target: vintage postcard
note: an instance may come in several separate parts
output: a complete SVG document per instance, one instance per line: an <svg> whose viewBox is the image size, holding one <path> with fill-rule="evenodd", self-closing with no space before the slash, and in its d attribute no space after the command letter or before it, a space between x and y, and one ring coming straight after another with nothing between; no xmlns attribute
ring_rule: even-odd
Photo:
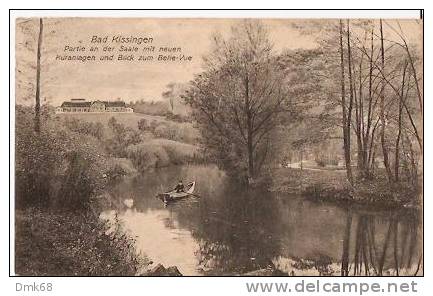
<svg viewBox="0 0 433 296"><path fill-rule="evenodd" d="M14 274L24 276L424 276L423 240L423 19L418 19L162 18L132 17L17 17L14 24L15 38L15 147L14 203L15 209Z"/></svg>

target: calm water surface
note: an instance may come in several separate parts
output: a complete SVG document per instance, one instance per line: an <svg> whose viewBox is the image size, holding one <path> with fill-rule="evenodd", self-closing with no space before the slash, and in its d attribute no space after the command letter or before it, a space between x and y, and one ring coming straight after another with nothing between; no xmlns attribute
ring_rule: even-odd
<svg viewBox="0 0 433 296"><path fill-rule="evenodd" d="M341 271L350 275L405 275L422 274L421 258L422 250L422 230L418 214L399 211L376 212L343 208L334 205L312 202L300 197L264 192L242 190L214 166L181 166L155 170L141 177L123 181L113 189L113 194L122 199L134 199L134 206L130 209L119 211L118 215L125 229L136 238L137 248L153 260L166 266L177 266L183 275L228 275L245 273L272 265L292 275L341 275ZM165 207L161 201L155 198L155 194L174 186L180 178L185 182L197 180L196 192L201 198L191 198Z"/></svg>

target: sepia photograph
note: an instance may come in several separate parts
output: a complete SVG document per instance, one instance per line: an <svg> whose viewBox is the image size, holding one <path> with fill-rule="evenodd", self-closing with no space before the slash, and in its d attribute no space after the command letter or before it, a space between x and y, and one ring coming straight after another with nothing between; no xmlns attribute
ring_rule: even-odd
<svg viewBox="0 0 433 296"><path fill-rule="evenodd" d="M17 17L12 24L15 65L15 97L11 97L14 135L13 206L13 273L18 276L288 276L363 276L424 276L423 189L423 123L424 117L423 18L236 18L68 17L46 15L39 17Z"/></svg>

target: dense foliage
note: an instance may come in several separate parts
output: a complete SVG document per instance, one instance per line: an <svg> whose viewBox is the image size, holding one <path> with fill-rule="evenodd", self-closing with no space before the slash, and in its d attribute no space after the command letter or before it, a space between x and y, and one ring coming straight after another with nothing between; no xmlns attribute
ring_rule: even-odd
<svg viewBox="0 0 433 296"><path fill-rule="evenodd" d="M88 208L91 197L100 194L108 182L134 172L127 160L138 170L144 173L145 169L201 161L200 151L195 146L186 143L193 143L198 135L190 123L175 123L168 121L161 121L141 119L136 126L126 125L113 116L104 124L100 122L91 122L73 117L58 117L48 108L41 113L44 117L43 126L40 133L36 133L33 128L33 120L34 114L31 108L21 106L17 106L16 117L17 126L16 131L16 199L18 207L33 206L49 206L73 209L79 209Z"/></svg>
<svg viewBox="0 0 433 296"><path fill-rule="evenodd" d="M212 40L214 44L209 55L205 57L205 67L203 72L197 75L183 97L193 110L192 115L197 122L202 135L203 144L216 162L227 171L243 178L247 177L251 180L264 174L265 170L279 161L287 148L286 142L291 126L306 116L310 121L313 116L307 112L321 99L319 79L313 75L319 66L320 51L314 50L296 50L280 53L275 50L265 25L257 21L245 20L232 27L231 35L227 38L217 35Z"/></svg>
<svg viewBox="0 0 433 296"><path fill-rule="evenodd" d="M15 151L16 167L15 181L16 187L16 202L18 207L29 205L38 206L50 206L74 209L80 209L87 208L91 197L103 189L107 181L104 177L104 173L108 170L108 166L103 148L97 138L79 133L66 128L59 122L51 117L48 110L40 134L34 131L32 122L34 114L29 108L18 106L16 114L16 147Z"/></svg>
<svg viewBox="0 0 433 296"><path fill-rule="evenodd" d="M72 276L76 275L87 276L108 276L113 275L134 276L146 259L138 255L132 239L126 236L119 223L112 227L100 220L95 218L92 213L87 212L81 213L56 213L30 208L23 211L18 211L16 217L16 236L15 247L16 253L15 270L17 274L29 276Z"/></svg>

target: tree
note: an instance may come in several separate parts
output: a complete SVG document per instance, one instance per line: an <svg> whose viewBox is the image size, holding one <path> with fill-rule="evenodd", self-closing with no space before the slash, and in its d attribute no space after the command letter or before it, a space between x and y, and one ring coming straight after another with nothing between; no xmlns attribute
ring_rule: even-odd
<svg viewBox="0 0 433 296"><path fill-rule="evenodd" d="M341 79L340 81L341 85L341 103L342 111L343 145L344 152L346 171L347 177L350 183L353 184L353 177L351 167L350 139L351 113L352 101L353 99L352 94L352 85L350 80L350 97L349 110L347 110L346 98L345 81L345 74L344 67L345 69L344 58L343 33L343 24L341 19L340 21L339 31L340 49L340 57ZM347 50L350 52L350 49Z"/></svg>
<svg viewBox="0 0 433 296"><path fill-rule="evenodd" d="M186 89L186 85L184 84L172 82L167 85L167 91L166 91L162 93L162 97L167 100L168 100L170 106L171 112L177 114L181 113L185 113L185 110L182 110L185 108L184 103L182 100L182 95ZM176 113L175 111L175 106L176 108Z"/></svg>
<svg viewBox="0 0 433 296"><path fill-rule="evenodd" d="M148 129L149 125L146 119L142 118L144 119L140 119L137 124L138 125L138 129L141 131L146 131Z"/></svg>
<svg viewBox="0 0 433 296"><path fill-rule="evenodd" d="M323 72L311 75L320 75L322 88L326 98L318 105L324 105L322 115L330 118L334 117L335 127L342 127L343 150L347 169L354 158L357 162L357 177L361 179L374 177L377 158L383 157L386 175L390 182L401 181L399 171L402 166L406 167L410 163L412 174L416 175L417 154L422 151L422 141L419 129L422 112L422 93L418 92L420 82L417 67L421 59L416 47L405 40L401 26L399 33L386 21L374 21L352 20L343 25L343 21L330 23L320 29L314 23L309 26L320 31L319 50L323 51ZM420 149L411 149L413 139L417 142ZM393 30L401 40L392 40ZM348 170L347 175L349 180L352 173ZM337 100L341 110L337 112ZM412 69L411 58L414 66Z"/></svg>
<svg viewBox="0 0 433 296"><path fill-rule="evenodd" d="M35 114L34 121L34 129L38 134L40 131L40 116L41 104L40 100L41 68L41 52L43 43L43 19L39 18L36 25L33 19L19 20L17 23L18 32L25 36L25 40L23 42L17 41L17 45L23 45L23 48L35 54L35 64L33 58L29 61L25 61L25 65L21 66L19 63L23 61L17 61L17 87L25 88L26 91L33 92L34 100L35 104L34 109ZM28 77L22 80L20 79L19 75L30 69L35 69L35 81L34 85L28 81ZM34 36L35 32L37 36L36 40L34 40Z"/></svg>
<svg viewBox="0 0 433 296"><path fill-rule="evenodd" d="M169 103L172 113L174 110L174 104L175 90L177 85L174 83L169 83L167 86L168 90L164 92L163 92L162 96L169 101Z"/></svg>
<svg viewBox="0 0 433 296"><path fill-rule="evenodd" d="M256 21L244 21L232 28L232 36L226 40L216 35L213 39L213 49L210 55L205 58L206 70L197 76L183 98L192 107L194 116L202 132L204 143L227 168L235 169L243 166L249 177L255 177L267 159L272 139L271 134L274 128L279 122L280 114L285 111L290 112L291 100L287 97L288 92L283 69L273 54L273 49L266 30L262 24Z"/></svg>
<svg viewBox="0 0 433 296"><path fill-rule="evenodd" d="M398 114L398 132L396 141L395 146L395 160L394 171L395 181L399 181L400 158L400 144L402 132L403 116L403 105L405 98L403 98L405 89L406 77L406 72L408 64L406 60L404 66L403 70L402 79L401 96L399 101Z"/></svg>
<svg viewBox="0 0 433 296"><path fill-rule="evenodd" d="M385 113L385 89L386 83L383 79L380 95L380 114L381 128L380 137L382 149L384 164L387 174L389 180L391 181L393 179L388 157L388 151L385 140L385 130L386 126ZM381 69L382 73L385 73L385 51L383 38L383 34L382 19L380 19L380 30L381 52Z"/></svg>
<svg viewBox="0 0 433 296"><path fill-rule="evenodd" d="M42 45L43 25L43 21L41 17L39 20L39 32L38 36L37 55L36 77L36 83L35 104L35 130L36 132L40 132L40 83L41 61L41 49Z"/></svg>
<svg viewBox="0 0 433 296"><path fill-rule="evenodd" d="M136 144L140 142L141 140L140 136L140 132L129 127L125 127L122 123L118 122L115 117L111 117L108 122L108 126L112 133L112 137L106 140L106 147L109 152L113 155L120 157L126 157L126 150L128 146Z"/></svg>
<svg viewBox="0 0 433 296"><path fill-rule="evenodd" d="M45 41L50 41L48 37L56 33L56 31L50 28L59 21L49 21L48 26L48 31L45 32L46 21L42 18L34 19L28 19L18 19L16 27L17 31L16 70L16 86L17 100L34 101L34 129L38 134L41 129L41 106L43 102L41 94L42 86L46 83L56 79L53 77L42 77L42 72L47 72L46 70L50 65L46 60L47 55L50 51L45 49L48 47Z"/></svg>
<svg viewBox="0 0 433 296"><path fill-rule="evenodd" d="M358 49L361 57L366 56L370 63L368 78L369 82L368 97L369 105L367 123L361 120L361 124L365 125L368 129L361 130L365 156L371 152L375 140L374 131L379 130L379 137L387 177L390 182L400 182L400 174L399 174L401 159L407 157L408 153L412 154L416 151L410 151L408 143L403 145L402 139L407 139L406 133L417 142L422 153L422 140L417 125L417 117L422 114L422 100L419 100L420 96L417 76L415 67L415 63L411 64L411 60L416 61L414 53L410 49L402 33L397 32L387 21L379 20L379 35L374 34L374 23L371 27L371 49L367 50L365 44L358 39ZM400 43L386 38L383 24L385 24L400 36L404 42ZM362 169L368 173L370 157L369 155ZM365 80L360 69L360 90L362 90L361 79ZM376 53L374 46L375 40L380 50ZM370 126L373 126L371 136L369 137ZM394 170L390 169L394 160ZM376 104L378 112L375 116ZM370 149L366 148L370 142ZM407 148L404 152L400 149ZM395 145L391 146L393 141Z"/></svg>

